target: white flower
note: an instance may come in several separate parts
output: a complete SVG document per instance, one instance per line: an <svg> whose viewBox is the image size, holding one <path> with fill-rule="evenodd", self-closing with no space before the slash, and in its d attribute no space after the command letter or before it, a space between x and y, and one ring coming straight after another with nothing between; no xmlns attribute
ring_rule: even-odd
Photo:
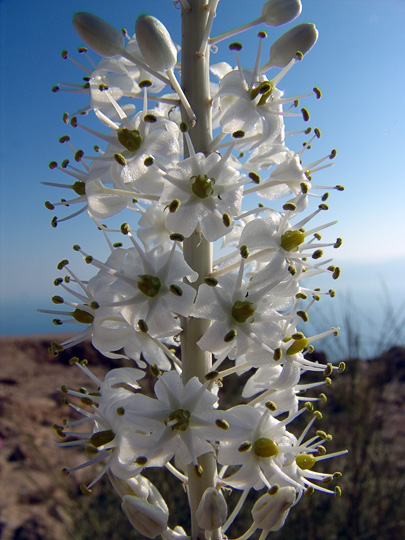
<svg viewBox="0 0 405 540"><path fill-rule="evenodd" d="M197 473L198 465L197 458L204 454L213 452L213 447L209 441L215 441L221 438L222 434L228 427L223 418L225 413L214 410L214 405L217 401L217 397L207 389L207 384L202 385L195 376L184 385L178 373L171 371L162 374L155 386L156 400L143 395L134 395L130 403L126 407L126 414L138 429L147 431L151 434L145 437L144 455L139 453L138 440L134 434L134 430L122 433L121 450L126 449L126 457L120 457L121 462L132 463L141 456L145 466L161 466L168 462L173 456L182 464L194 463Z"/></svg>
<svg viewBox="0 0 405 540"><path fill-rule="evenodd" d="M219 463L226 465L241 465L238 471L222 479L229 485L238 489L245 489L252 487L258 490L264 487L270 488L273 483L279 484L281 480L288 481L289 477L282 471L286 460L284 451L280 451L280 446L291 447L291 435L285 430L285 422L280 422L273 417L268 410L262 410L245 405L239 405L228 410L230 426L228 439L226 432L221 440L218 457ZM297 486L296 481L291 481L290 485Z"/></svg>
<svg viewBox="0 0 405 540"><path fill-rule="evenodd" d="M182 281L186 277L195 279L195 274L185 262L181 253L174 251L175 245L171 251L163 251L160 246L145 252L133 241L135 247L126 250L118 249L111 254L105 265L101 265L98 275L90 280L88 286L101 307L117 309L128 324L135 328L141 325L141 331L147 331L152 337L167 337L179 333L180 328L175 318L178 315L189 316L196 290Z"/></svg>
<svg viewBox="0 0 405 540"><path fill-rule="evenodd" d="M242 266L239 275L231 274L219 279L218 285L214 287L203 284L199 288L192 315L197 318L205 318L214 322L198 342L201 349L213 352L219 360L228 356L232 359L238 358L243 355L254 356L256 363L266 362L269 355L284 336L283 327L279 324L285 318L274 309L278 306L276 295L276 305L272 300L272 289L280 287L279 295L283 293L283 301L291 301L291 295L296 288L290 275L290 279L293 289L288 282L281 285L277 279L270 281L260 287L255 287L254 278L246 284L241 279Z"/></svg>
<svg viewBox="0 0 405 540"><path fill-rule="evenodd" d="M134 360L141 369L146 367L145 362L141 359L141 355L148 364L154 364L163 370L170 370L171 364L159 345L147 334L136 329L126 321L116 308L101 308L97 313L93 324L92 343L94 347L108 357L119 358L126 356ZM118 354L114 352L123 349L125 354Z"/></svg>
<svg viewBox="0 0 405 540"><path fill-rule="evenodd" d="M282 106L285 101L282 97L284 93L273 86L272 82L267 80L265 76L259 76L252 84L253 71L236 69L228 72L220 81L219 90L214 100L219 100L219 108L221 112L219 122L225 134L241 130L245 132L246 138L253 137L253 141L257 145L264 141L269 145L278 138L283 138L283 125Z"/></svg>
<svg viewBox="0 0 405 540"><path fill-rule="evenodd" d="M241 187L244 182L244 176L226 162L228 156L220 157L216 152L206 156L202 153L198 153L173 166L168 168L164 175L166 181L160 201L163 204L169 205L174 201L179 201L180 205L168 214L165 225L172 231L181 234L187 238L200 226L203 236L209 241L214 241L228 233L232 224L232 217L238 215L241 206L242 192Z"/></svg>

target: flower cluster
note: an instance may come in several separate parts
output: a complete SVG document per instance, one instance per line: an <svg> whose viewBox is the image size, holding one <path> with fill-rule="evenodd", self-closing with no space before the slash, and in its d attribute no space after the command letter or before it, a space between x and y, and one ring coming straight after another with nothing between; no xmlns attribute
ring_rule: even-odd
<svg viewBox="0 0 405 540"><path fill-rule="evenodd" d="M305 164L307 152L320 135L320 129L302 128L304 143L299 153L287 146L286 118L296 115L309 122L308 108L298 106L301 99L322 96L318 88L302 96L285 96L279 85L284 75L312 49L318 34L314 24L305 23L292 27L271 45L269 61L261 66L261 52L266 34L260 30L257 57L248 68L243 68L238 54L243 45L231 42L236 68L224 62L209 66L209 51L224 39L258 24L277 26L291 22L302 12L300 0L267 0L258 19L232 32L210 38L218 1L180 0L182 19L187 28L182 57L178 63L179 49L161 22L147 14L139 17L132 37L92 14L80 12L72 18L75 29L86 44L103 58L85 68L85 84L76 89L89 97L83 109L63 117L65 121L101 140L93 156L73 147L67 134L59 140L70 147L76 164L50 162L50 167L73 178L73 184L46 183L71 189L76 197L45 205L50 209L79 204L78 212L51 220L53 226L86 210L104 235L112 253L104 262L75 244L74 248L95 271L92 278L82 281L66 259L57 268L67 274L54 280L61 293L52 298L63 309L43 310L55 314L54 324L79 323L85 330L62 343L52 343L51 355L88 338L105 357L132 359L138 367L113 369L102 381L79 359L71 361L94 381L98 391L86 393L62 386L68 404L84 418L54 428L67 445L84 444L92 458L76 468L103 461L106 465L85 492L107 471L130 523L146 537L186 538L183 528L169 529L167 505L154 485L141 474L147 467L164 467L188 488L194 539L202 531L225 534L251 490L266 490L252 508L253 523L244 539L261 528L263 537L282 526L290 509L304 494L316 490L339 495L340 489L325 486L341 474L315 472L314 465L320 461L346 452L327 453L325 445L332 437L322 429L307 438L311 425L323 416L315 407L325 401L325 394L302 394L330 383L330 375L345 366L323 365L308 358L316 341L339 332L336 327L314 336L304 332L309 310L323 295L334 296L334 290L322 291L304 284L306 279L324 272L336 280L341 272L324 254L325 247L339 248L342 239L323 242L318 232L335 224L323 220L329 188L341 191L344 187L315 185L312 175L330 165L337 151ZM239 390L245 404L223 402L227 381L244 373L248 380ZM228 519L224 489L242 490L241 498ZM297 436L289 429L293 421L302 414L312 415L305 429ZM148 368L156 380L151 394L145 393L139 383ZM92 112L106 129L99 131L86 126L83 116ZM127 220L119 227L99 223L124 211ZM303 383L300 377L309 371L320 374L319 382ZM198 89L188 87L188 71L197 80ZM175 72L181 67L182 87ZM76 430L76 426L88 425L88 431Z"/></svg>

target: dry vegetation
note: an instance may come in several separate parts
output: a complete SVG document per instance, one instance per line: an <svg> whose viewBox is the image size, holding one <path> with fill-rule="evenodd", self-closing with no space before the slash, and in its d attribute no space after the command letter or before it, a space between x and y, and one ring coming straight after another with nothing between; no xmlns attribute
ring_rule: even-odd
<svg viewBox="0 0 405 540"><path fill-rule="evenodd" d="M0 338L1 367L0 378L0 434L2 446L0 450L0 536L1 540L106 540L136 539L140 536L130 528L119 507L119 501L105 479L101 481L90 498L81 495L78 488L79 483L93 478L96 471L84 469L65 479L58 473L64 467L80 463L84 458L80 451L55 449L56 436L51 427L69 413L60 403L60 394L56 389L61 383L74 388L89 384L87 379L77 368L68 366L68 359L73 355L89 359L91 368L100 376L111 367L102 362L89 344L84 344L52 360L47 354L48 338ZM399 540L405 537L405 520L402 513L405 506L404 474L405 414L405 349L397 347L375 359L366 361L355 358L347 359L347 372L335 378L328 392L328 403L323 410L325 429L333 432L334 438L329 450L350 449L348 457L339 458L339 462L326 464L342 471L344 475L340 483L344 495L340 499L317 493L301 502L291 513L284 530L271 536L275 540L285 539L304 540L310 539ZM180 488L177 495L173 496L173 484L168 480L158 483L162 493L166 492L169 505L179 521L187 522L184 494ZM230 539L240 535L236 529L228 531ZM156 471L150 471L151 479L157 475ZM246 514L251 509L247 503Z"/></svg>

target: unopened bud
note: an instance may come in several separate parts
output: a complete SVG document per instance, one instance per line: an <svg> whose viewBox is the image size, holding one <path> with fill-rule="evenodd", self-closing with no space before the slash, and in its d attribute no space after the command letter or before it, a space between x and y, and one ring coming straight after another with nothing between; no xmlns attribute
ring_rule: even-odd
<svg viewBox="0 0 405 540"><path fill-rule="evenodd" d="M300 0L269 0L263 5L261 17L264 23L270 26L277 26L282 25L293 20L299 16L302 10L302 6Z"/></svg>
<svg viewBox="0 0 405 540"><path fill-rule="evenodd" d="M258 499L252 509L252 515L254 520L255 526L266 531L277 531L281 529L285 521L290 509L295 502L296 498L295 489L289 485L278 489L276 493L271 495L272 494L267 493Z"/></svg>
<svg viewBox="0 0 405 540"><path fill-rule="evenodd" d="M125 495L122 500L121 507L133 527L144 536L148 538L155 538L167 530L168 510L166 505L163 507L156 502L152 504L145 500L134 496Z"/></svg>
<svg viewBox="0 0 405 540"><path fill-rule="evenodd" d="M310 23L302 23L285 32L279 39L275 41L270 50L270 61L266 66L267 70L271 67L277 66L283 68L295 57L298 51L304 55L311 49L316 42L318 37L318 32L314 24Z"/></svg>
<svg viewBox="0 0 405 540"><path fill-rule="evenodd" d="M104 57L110 57L122 54L124 39L122 33L103 19L97 16L87 12L78 12L74 14L72 23L76 32L85 43L98 54Z"/></svg>
<svg viewBox="0 0 405 540"><path fill-rule="evenodd" d="M139 47L148 65L153 69L160 71L164 71L173 68L177 61L177 51L169 33L164 25L157 18L143 14L137 18L135 26L135 33Z"/></svg>
<svg viewBox="0 0 405 540"><path fill-rule="evenodd" d="M199 527L207 531L211 531L222 526L226 519L227 515L227 504L221 491L211 487L206 489L202 497L196 512L197 520Z"/></svg>

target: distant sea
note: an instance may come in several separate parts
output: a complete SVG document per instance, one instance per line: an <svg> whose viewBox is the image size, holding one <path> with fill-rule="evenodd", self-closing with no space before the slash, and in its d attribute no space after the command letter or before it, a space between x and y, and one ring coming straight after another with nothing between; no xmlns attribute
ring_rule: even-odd
<svg viewBox="0 0 405 540"><path fill-rule="evenodd" d="M334 326L341 328L338 338L331 338L314 343L317 350L326 352L331 361L358 355L364 358L371 358L395 345L405 345L405 295L391 288L385 290L381 287L355 287L354 291L341 287L336 282L337 296L333 300L326 296L309 310L309 322L302 325L301 329L308 336L322 332ZM0 336L26 335L45 335L64 332L79 332L83 330L83 326L79 324L66 324L58 327L51 322L54 316L37 312L37 308L59 308L64 306L55 306L47 300L31 300L22 303L4 302L0 304ZM325 290L330 284L328 280L328 285L322 284Z"/></svg>

